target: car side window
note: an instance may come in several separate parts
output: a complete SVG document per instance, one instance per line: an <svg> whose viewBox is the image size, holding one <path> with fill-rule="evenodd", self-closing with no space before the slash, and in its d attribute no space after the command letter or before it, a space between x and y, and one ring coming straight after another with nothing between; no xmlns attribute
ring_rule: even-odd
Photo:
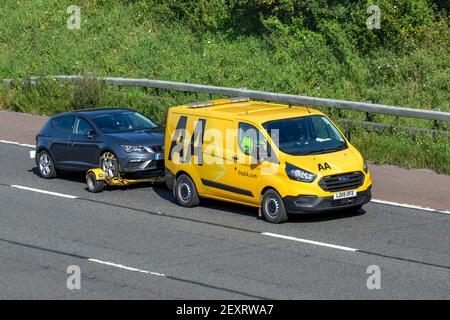
<svg viewBox="0 0 450 320"><path fill-rule="evenodd" d="M79 117L77 117L77 118L74 129L74 134L77 135L85 135L89 133L94 130L90 124L84 119Z"/></svg>
<svg viewBox="0 0 450 320"><path fill-rule="evenodd" d="M56 131L69 134L72 132L75 117L71 115L67 115L69 116L64 116L58 117L52 120L52 126Z"/></svg>

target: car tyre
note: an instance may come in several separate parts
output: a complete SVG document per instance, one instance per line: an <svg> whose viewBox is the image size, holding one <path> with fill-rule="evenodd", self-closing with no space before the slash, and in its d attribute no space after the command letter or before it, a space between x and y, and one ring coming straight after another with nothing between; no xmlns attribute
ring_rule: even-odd
<svg viewBox="0 0 450 320"><path fill-rule="evenodd" d="M287 212L283 201L279 194L274 189L268 189L263 195L261 203L261 209L264 217L268 222L276 224L286 222L288 218Z"/></svg>
<svg viewBox="0 0 450 320"><path fill-rule="evenodd" d="M193 207L198 205L200 201L195 185L191 178L185 174L181 174L176 180L174 188L174 194L178 204L184 207Z"/></svg>
<svg viewBox="0 0 450 320"><path fill-rule="evenodd" d="M53 159L47 151L42 151L38 154L37 163L37 164L39 176L45 179L51 179L56 177L57 176L57 172L54 163Z"/></svg>
<svg viewBox="0 0 450 320"><path fill-rule="evenodd" d="M105 183L106 182L97 180L95 175L93 172L89 172L86 177L87 185L87 189L92 193L98 193L103 191L105 187Z"/></svg>

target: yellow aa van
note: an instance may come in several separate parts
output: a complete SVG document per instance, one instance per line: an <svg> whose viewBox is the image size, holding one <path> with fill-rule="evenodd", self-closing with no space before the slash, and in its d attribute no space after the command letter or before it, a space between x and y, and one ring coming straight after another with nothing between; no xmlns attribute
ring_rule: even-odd
<svg viewBox="0 0 450 320"><path fill-rule="evenodd" d="M180 206L191 207L198 205L201 198L211 198L259 208L266 220L273 223L280 223L288 220L288 214L321 212L340 209L357 211L371 199L372 180L366 163L358 150L350 143L348 134L343 134L324 113L309 108L253 101L247 99L238 98L234 99L222 99L184 105L170 108L167 119L165 141L165 161L167 184Z"/></svg>

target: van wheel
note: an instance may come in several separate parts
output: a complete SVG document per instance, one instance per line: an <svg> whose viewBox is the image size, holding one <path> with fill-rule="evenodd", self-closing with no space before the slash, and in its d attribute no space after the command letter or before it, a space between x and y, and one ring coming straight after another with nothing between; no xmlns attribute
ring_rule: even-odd
<svg viewBox="0 0 450 320"><path fill-rule="evenodd" d="M98 193L103 191L105 187L105 183L106 182L97 180L95 175L93 172L89 172L86 177L88 191L89 191L92 193Z"/></svg>
<svg viewBox="0 0 450 320"><path fill-rule="evenodd" d="M199 200L198 194L194 183L190 177L182 173L177 179L175 184L174 191L175 197L179 205L186 207L193 207L198 205L200 201Z"/></svg>
<svg viewBox="0 0 450 320"><path fill-rule="evenodd" d="M49 153L45 151L41 151L38 156L37 161L38 170L40 177L44 178L45 179L51 179L56 177L57 175L56 169L52 158Z"/></svg>
<svg viewBox="0 0 450 320"><path fill-rule="evenodd" d="M278 193L274 190L270 189L265 192L262 199L261 206L262 212L266 220L271 223L282 223L288 220L288 217L284 203L282 199Z"/></svg>

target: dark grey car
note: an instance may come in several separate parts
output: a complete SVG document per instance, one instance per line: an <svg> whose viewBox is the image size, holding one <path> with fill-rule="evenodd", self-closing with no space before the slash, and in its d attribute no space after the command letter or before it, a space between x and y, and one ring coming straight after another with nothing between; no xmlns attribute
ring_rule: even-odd
<svg viewBox="0 0 450 320"><path fill-rule="evenodd" d="M105 171L109 178L117 177L132 178L147 178L163 175L164 169L164 129L159 127L152 121L137 112L126 109L93 109L59 114L49 119L36 137L36 161L40 176L46 179L56 177L58 170L79 171L86 171L92 168L100 167Z"/></svg>

